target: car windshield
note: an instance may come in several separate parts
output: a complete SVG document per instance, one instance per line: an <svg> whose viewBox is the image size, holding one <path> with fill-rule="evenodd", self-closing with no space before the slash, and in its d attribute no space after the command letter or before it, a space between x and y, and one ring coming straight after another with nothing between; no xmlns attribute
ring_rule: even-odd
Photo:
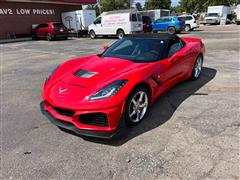
<svg viewBox="0 0 240 180"><path fill-rule="evenodd" d="M218 13L208 13L207 16L212 17L218 17L219 16Z"/></svg>
<svg viewBox="0 0 240 180"><path fill-rule="evenodd" d="M162 59L166 44L164 40L154 39L131 38L123 38L115 43L104 52L101 56L102 57L108 57L119 58L129 60L136 62L149 62L156 61Z"/></svg>

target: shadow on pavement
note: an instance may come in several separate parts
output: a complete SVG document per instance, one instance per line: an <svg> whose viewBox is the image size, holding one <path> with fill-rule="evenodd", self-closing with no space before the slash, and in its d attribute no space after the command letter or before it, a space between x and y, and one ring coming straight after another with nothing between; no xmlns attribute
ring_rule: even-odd
<svg viewBox="0 0 240 180"><path fill-rule="evenodd" d="M92 138L83 137L85 140L97 143L105 144L115 146L120 146L132 139L144 133L156 128L160 126L166 122L171 118L175 111L181 104L183 102L189 97L195 95L209 95L204 93L196 93L198 90L214 78L217 72L215 69L204 67L201 75L198 80L194 81L189 80L181 83L176 86L172 89L163 95L159 97L159 99L153 104L144 120L138 125L134 127L122 129L123 130L121 135L110 140L107 140ZM166 102L166 97L168 102L163 104L165 98L165 102Z"/></svg>

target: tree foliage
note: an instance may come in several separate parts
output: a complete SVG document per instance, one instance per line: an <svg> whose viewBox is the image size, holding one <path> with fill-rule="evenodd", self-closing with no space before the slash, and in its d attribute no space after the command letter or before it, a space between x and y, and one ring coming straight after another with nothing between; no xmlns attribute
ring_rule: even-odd
<svg viewBox="0 0 240 180"><path fill-rule="evenodd" d="M135 5L137 10L140 11L144 10L143 9L142 5L140 4L142 3L137 2Z"/></svg>
<svg viewBox="0 0 240 180"><path fill-rule="evenodd" d="M146 0L145 2L144 9L148 10L153 9L170 9L171 5L171 0Z"/></svg>

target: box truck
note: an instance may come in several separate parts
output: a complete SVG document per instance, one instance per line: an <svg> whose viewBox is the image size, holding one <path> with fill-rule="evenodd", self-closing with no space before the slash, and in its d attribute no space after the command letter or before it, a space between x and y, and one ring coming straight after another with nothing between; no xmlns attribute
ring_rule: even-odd
<svg viewBox="0 0 240 180"><path fill-rule="evenodd" d="M96 18L96 14L95 10L76 10L78 11L63 12L61 15L62 19L62 23L70 30L74 30L73 31L83 35L87 35L88 33L88 26L93 23Z"/></svg>
<svg viewBox="0 0 240 180"><path fill-rule="evenodd" d="M240 25L240 4L238 4L236 10L236 20L235 21L237 25Z"/></svg>
<svg viewBox="0 0 240 180"><path fill-rule="evenodd" d="M138 12L143 16L149 16L152 22L160 18L160 17L169 16L170 16L170 10L166 9L156 9L152 10L140 11Z"/></svg>
<svg viewBox="0 0 240 180"><path fill-rule="evenodd" d="M89 33L91 38L93 39L97 36L100 35L106 36L111 35L117 35L120 40L124 35L136 33L144 31L143 30L143 29L142 15L135 11L125 10L120 10L118 11L103 12L89 27Z"/></svg>
<svg viewBox="0 0 240 180"><path fill-rule="evenodd" d="M204 26L206 24L220 24L222 18L223 19L227 20L227 15L231 14L230 13L230 7L228 6L209 6L208 9L207 14L204 19L204 24L203 22Z"/></svg>

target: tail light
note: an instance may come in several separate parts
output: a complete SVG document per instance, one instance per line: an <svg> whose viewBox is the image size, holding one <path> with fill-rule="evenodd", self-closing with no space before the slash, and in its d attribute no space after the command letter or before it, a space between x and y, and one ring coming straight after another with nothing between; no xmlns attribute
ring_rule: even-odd
<svg viewBox="0 0 240 180"><path fill-rule="evenodd" d="M194 20L194 23L196 23L196 20Z"/></svg>
<svg viewBox="0 0 240 180"><path fill-rule="evenodd" d="M129 18L130 23L132 20L132 15L130 13Z"/></svg>

